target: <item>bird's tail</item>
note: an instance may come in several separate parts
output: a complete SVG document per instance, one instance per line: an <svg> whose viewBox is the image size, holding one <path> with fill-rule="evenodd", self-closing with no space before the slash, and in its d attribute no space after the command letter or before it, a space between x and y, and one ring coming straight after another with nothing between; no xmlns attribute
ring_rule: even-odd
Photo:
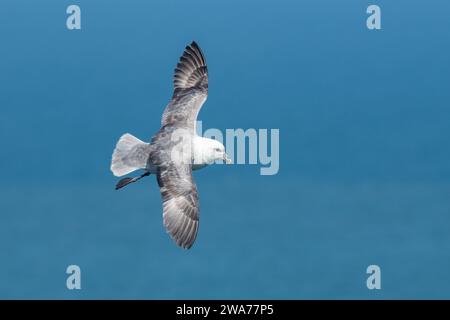
<svg viewBox="0 0 450 320"><path fill-rule="evenodd" d="M113 152L111 164L111 170L115 176L122 176L139 169L145 169L147 165L147 161L149 156L149 149L150 145L142 141L130 134L126 133L120 137Z"/></svg>

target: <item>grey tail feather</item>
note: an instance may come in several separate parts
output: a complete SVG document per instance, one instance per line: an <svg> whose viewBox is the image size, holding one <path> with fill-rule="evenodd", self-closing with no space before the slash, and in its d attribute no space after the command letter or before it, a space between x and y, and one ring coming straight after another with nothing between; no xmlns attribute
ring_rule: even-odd
<svg viewBox="0 0 450 320"><path fill-rule="evenodd" d="M111 164L110 168L114 175L119 177L127 174L139 169L145 169L147 165L147 162L149 154L149 149L150 145L142 141L130 134L126 133L120 137L113 152Z"/></svg>

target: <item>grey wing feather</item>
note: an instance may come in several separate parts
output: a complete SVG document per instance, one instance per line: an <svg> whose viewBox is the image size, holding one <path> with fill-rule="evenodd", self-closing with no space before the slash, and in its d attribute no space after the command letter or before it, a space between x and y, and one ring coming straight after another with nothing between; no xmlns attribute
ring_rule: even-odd
<svg viewBox="0 0 450 320"><path fill-rule="evenodd" d="M205 57L197 43L192 42L191 45L186 47L174 72L174 91L172 99L164 111L162 118L162 126L169 125L178 125L195 129L195 123L200 110L207 97L208 91L208 72Z"/></svg>
<svg viewBox="0 0 450 320"><path fill-rule="evenodd" d="M196 238L199 224L199 202L197 189L192 176L191 167L187 165L183 166L166 165L158 167L157 179L161 194L163 203L163 219L166 230L174 241L181 247L188 249L192 246Z"/></svg>
<svg viewBox="0 0 450 320"><path fill-rule="evenodd" d="M174 79L174 91L172 99L166 108L162 117L162 127L158 133L152 140L151 144L155 147L150 153L149 159L157 168L157 179L163 201L163 219L166 230L174 241L181 247L188 249L194 244L197 235L199 223L199 201L197 189L192 176L192 168L190 164L183 164L175 163L172 158L172 153L179 145L172 139L173 133L181 128L187 129L186 138L191 139L195 133L195 124L199 110L207 98L208 90L208 73L205 58L197 43L192 42L185 50L175 70Z"/></svg>

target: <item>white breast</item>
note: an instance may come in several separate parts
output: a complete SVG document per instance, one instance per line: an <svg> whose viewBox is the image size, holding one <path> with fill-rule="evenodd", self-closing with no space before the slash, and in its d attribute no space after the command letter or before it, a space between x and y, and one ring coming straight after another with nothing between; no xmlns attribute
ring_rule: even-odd
<svg viewBox="0 0 450 320"><path fill-rule="evenodd" d="M211 156L211 141L215 141L214 140L197 136L193 140L193 170L197 170L205 167L213 162L215 160Z"/></svg>

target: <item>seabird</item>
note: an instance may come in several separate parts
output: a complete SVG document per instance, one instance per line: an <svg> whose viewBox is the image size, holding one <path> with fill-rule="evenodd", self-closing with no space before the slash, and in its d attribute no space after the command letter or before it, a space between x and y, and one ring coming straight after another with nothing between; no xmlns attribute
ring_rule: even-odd
<svg viewBox="0 0 450 320"><path fill-rule="evenodd" d="M202 168L219 160L231 163L221 142L211 139L201 137L196 134L196 121L198 113L207 98L208 90L208 73L206 61L201 49L196 42L192 42L185 49L175 69L173 80L174 88L172 99L163 112L161 127L148 144L128 133L122 135L117 143L112 155L111 170L115 176L121 177L141 168L145 172L139 176L122 178L116 185L116 190L151 174L156 174L157 180L162 198L163 208L163 223L168 233L178 246L187 249L191 248L196 238L199 224L199 198L197 188L192 175L192 171Z"/></svg>

